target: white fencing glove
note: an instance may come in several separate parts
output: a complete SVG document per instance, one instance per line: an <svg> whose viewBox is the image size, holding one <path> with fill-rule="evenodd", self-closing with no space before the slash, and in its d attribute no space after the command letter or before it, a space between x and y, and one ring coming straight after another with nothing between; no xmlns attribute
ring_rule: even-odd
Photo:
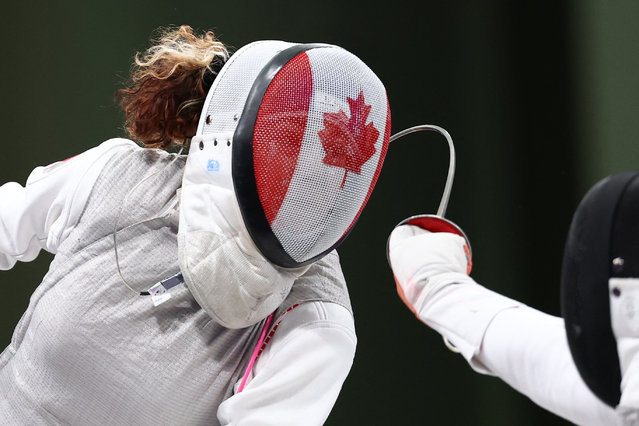
<svg viewBox="0 0 639 426"><path fill-rule="evenodd" d="M389 236L388 251L389 261L395 277L398 292L403 301L416 315L420 320L437 331L458 350L476 371L487 374L491 372L473 357L478 354L485 331L496 314L505 309L520 306L519 302L507 298L478 285L469 275L472 264L469 249L465 239L459 235L447 232L431 232L413 225L400 225Z"/></svg>

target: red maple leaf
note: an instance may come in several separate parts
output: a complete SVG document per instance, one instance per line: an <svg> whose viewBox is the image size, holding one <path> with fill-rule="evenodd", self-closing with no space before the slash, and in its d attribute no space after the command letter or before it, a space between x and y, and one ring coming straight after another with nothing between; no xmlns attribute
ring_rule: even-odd
<svg viewBox="0 0 639 426"><path fill-rule="evenodd" d="M321 142L326 153L322 163L346 169L340 188L343 188L348 172L361 174L361 166L371 158L376 150L374 145L378 138L379 132L372 123L365 124L372 106L366 105L362 90L356 99L347 98L350 111L350 118L341 110L337 113L323 113L324 129L318 132Z"/></svg>

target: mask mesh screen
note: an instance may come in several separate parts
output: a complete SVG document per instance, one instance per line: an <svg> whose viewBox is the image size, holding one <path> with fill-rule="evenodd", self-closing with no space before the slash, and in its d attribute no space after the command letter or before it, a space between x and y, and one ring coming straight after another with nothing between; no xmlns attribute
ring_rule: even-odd
<svg viewBox="0 0 639 426"><path fill-rule="evenodd" d="M315 48L298 55L284 66L273 79L266 92L259 108L253 136L253 148L255 177L260 201L272 231L288 254L299 263L332 248L351 228L366 203L378 176L387 149L390 125L387 97L383 85L370 69L359 59L342 48Z"/></svg>

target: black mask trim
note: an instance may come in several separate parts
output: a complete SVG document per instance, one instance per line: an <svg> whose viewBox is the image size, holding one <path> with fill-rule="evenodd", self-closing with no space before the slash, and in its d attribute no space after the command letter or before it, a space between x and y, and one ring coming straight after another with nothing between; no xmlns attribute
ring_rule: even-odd
<svg viewBox="0 0 639 426"><path fill-rule="evenodd" d="M328 47L322 44L297 44L281 51L268 62L258 75L250 91L233 137L232 171L236 196L247 229L252 239L262 254L274 264L285 267L297 267L309 264L332 250L338 243L316 256L301 262L294 260L285 250L271 228L262 206L257 188L253 157L253 136L259 108L270 84L279 71L290 61L298 55L311 49Z"/></svg>

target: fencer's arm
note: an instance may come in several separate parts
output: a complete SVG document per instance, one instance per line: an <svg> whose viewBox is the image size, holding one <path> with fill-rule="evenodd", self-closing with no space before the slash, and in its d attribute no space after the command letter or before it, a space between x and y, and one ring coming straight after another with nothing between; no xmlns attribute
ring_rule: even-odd
<svg viewBox="0 0 639 426"><path fill-rule="evenodd" d="M322 302L306 302L285 314L272 339L267 345L255 364L252 377L242 392L231 397L222 403L218 410L218 418L222 425L242 426L247 425L322 425L330 413L352 364L356 343L353 317L350 312L338 304Z"/></svg>
<svg viewBox="0 0 639 426"><path fill-rule="evenodd" d="M588 388L579 375L570 353L562 318L551 316L526 306L521 306L516 309L506 310L497 314L486 330L480 350L476 357L491 373L496 375L518 391L524 394L540 406L576 424L583 425L611 425L622 424L620 418L616 412L597 398Z"/></svg>
<svg viewBox="0 0 639 426"><path fill-rule="evenodd" d="M32 261L42 248L54 254L59 245L69 234L76 224L98 176L107 161L119 150L136 145L131 141L120 139L112 139L73 158L55 163L45 167L38 167L32 171L24 187L15 182L9 182L0 186L0 270L8 270L18 261Z"/></svg>
<svg viewBox="0 0 639 426"><path fill-rule="evenodd" d="M405 303L413 310L419 319L440 333L459 349L472 368L481 373L495 375L543 407L554 413L580 425L597 424L617 425L619 421L614 411L594 396L580 378L569 352L562 320L542 313L482 287L466 274L467 262L463 248L465 241L461 237L446 233L429 233L414 227L399 227L392 233L389 245L391 262L399 290Z"/></svg>
<svg viewBox="0 0 639 426"><path fill-rule="evenodd" d="M519 303L477 285L467 274L469 260L464 249L465 241L461 236L443 232L431 233L415 226L405 225L394 229L389 240L389 258L400 297L419 319L441 334L456 347L475 370L484 373L489 372L476 359L485 330L495 316L501 311L519 306Z"/></svg>

